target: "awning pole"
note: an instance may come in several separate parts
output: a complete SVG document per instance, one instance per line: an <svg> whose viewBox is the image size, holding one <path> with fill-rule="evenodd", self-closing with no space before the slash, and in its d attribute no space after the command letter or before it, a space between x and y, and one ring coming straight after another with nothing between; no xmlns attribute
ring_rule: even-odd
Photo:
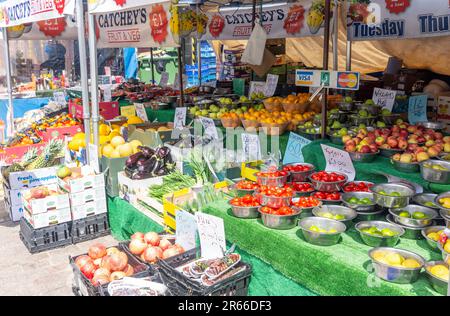
<svg viewBox="0 0 450 316"><path fill-rule="evenodd" d="M197 58L198 74L199 82L199 86L203 85L202 84L202 65L201 46L201 41L199 37L199 33L197 31L196 42ZM198 19L199 13L199 6L197 3L196 8L196 15Z"/></svg>
<svg viewBox="0 0 450 316"><path fill-rule="evenodd" d="M178 67L179 83L181 102L181 107L184 107L185 100L184 99L184 94L183 75L182 54L182 50L181 45L177 48L178 52Z"/></svg>
<svg viewBox="0 0 450 316"><path fill-rule="evenodd" d="M348 40L347 39L346 52L346 71L351 71L352 67L352 61L351 63L352 53L352 41Z"/></svg>
<svg viewBox="0 0 450 316"><path fill-rule="evenodd" d="M95 17L93 14L89 14L88 22L89 26L89 44L90 60L91 94L92 113L93 133L94 145L99 146L99 103L98 80L98 76L97 49L97 45L95 27ZM94 156L98 159L98 155Z"/></svg>
<svg viewBox="0 0 450 316"><path fill-rule="evenodd" d="M329 54L330 34L330 30L331 0L325 0L325 22L324 39L323 62L323 69L328 71L329 67ZM326 136L327 122L327 117L328 95L328 88L325 88L324 90L322 108L322 130L321 134L323 140Z"/></svg>
<svg viewBox="0 0 450 316"><path fill-rule="evenodd" d="M151 46L150 50L150 54L151 70L152 80L152 84L155 84L155 79L154 66L154 62L153 49Z"/></svg>
<svg viewBox="0 0 450 316"><path fill-rule="evenodd" d="M9 41L7 32L7 28L3 28L2 31L3 31L4 47L5 58L7 87L8 101L7 122L4 123L8 125L7 126L6 134L7 138L13 136L15 128L14 125L14 113L13 102L12 79L9 46Z"/></svg>
<svg viewBox="0 0 450 316"><path fill-rule="evenodd" d="M90 120L89 97L89 87L88 80L87 61L86 59L87 55L85 33L85 28L83 0L76 0L76 11L78 34L78 44L80 60L80 70L82 94L83 112L83 121L86 141L86 145L90 143L90 137L91 131ZM86 154L89 158L89 146L86 146Z"/></svg>
<svg viewBox="0 0 450 316"><path fill-rule="evenodd" d="M339 55L338 47L339 41L338 43L339 33L339 1L335 0L334 0L333 21L334 22L333 26L334 30L333 35L333 70L337 71L339 66L338 62L338 53Z"/></svg>

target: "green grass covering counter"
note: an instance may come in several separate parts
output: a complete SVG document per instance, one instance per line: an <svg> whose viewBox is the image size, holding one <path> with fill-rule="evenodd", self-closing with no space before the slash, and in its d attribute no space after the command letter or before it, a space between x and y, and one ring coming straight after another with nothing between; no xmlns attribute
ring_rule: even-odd
<svg viewBox="0 0 450 316"><path fill-rule="evenodd" d="M269 229L263 226L260 220L246 220L233 217L230 213L228 204L224 201L219 201L207 207L204 211L210 214L224 219L226 236L231 241L235 242L244 250L272 265L272 267L303 286L321 295L383 295L406 296L440 295L433 290L423 275L415 284L402 285L386 282L376 278L372 271L368 252L371 248L362 243L358 234L353 228L347 233L343 234L340 242L336 245L328 247L315 246L305 241L299 228L283 231ZM402 239L396 247L413 251L421 255L427 260L441 260L441 254L431 251L424 240L419 241Z"/></svg>
<svg viewBox="0 0 450 316"><path fill-rule="evenodd" d="M281 296L285 295L298 296L314 296L316 294L283 275L279 272L273 269L270 265L241 249L237 247L237 252L241 254L243 260L251 264L253 269L252 277L249 288L249 295L254 296ZM162 227L144 215L126 201L116 197L117 198L108 198L109 218L112 235L118 240L128 240L133 233L138 232L143 232L154 231L158 232L163 231Z"/></svg>

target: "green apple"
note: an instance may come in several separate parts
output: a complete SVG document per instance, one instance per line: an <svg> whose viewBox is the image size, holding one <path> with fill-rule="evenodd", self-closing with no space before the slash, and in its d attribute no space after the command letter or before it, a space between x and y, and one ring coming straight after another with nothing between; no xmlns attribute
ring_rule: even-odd
<svg viewBox="0 0 450 316"><path fill-rule="evenodd" d="M363 109L362 111L361 109L358 113L359 116L363 118L368 117L369 115L368 111Z"/></svg>
<svg viewBox="0 0 450 316"><path fill-rule="evenodd" d="M349 103L353 102L353 101L352 97L348 96L346 98L345 96L344 102Z"/></svg>
<svg viewBox="0 0 450 316"><path fill-rule="evenodd" d="M383 116L388 116L392 114L390 110L385 108L383 108L381 114Z"/></svg>
<svg viewBox="0 0 450 316"><path fill-rule="evenodd" d="M385 128L386 126L386 124L384 122L380 121L379 120L376 124L377 127L380 128Z"/></svg>
<svg viewBox="0 0 450 316"><path fill-rule="evenodd" d="M374 105L375 104L373 100L371 99L367 99L365 102L366 105Z"/></svg>

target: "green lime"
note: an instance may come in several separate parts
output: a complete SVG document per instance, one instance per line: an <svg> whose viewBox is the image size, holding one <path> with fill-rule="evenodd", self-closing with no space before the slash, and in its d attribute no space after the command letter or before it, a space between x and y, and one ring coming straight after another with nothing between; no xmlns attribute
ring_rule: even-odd
<svg viewBox="0 0 450 316"><path fill-rule="evenodd" d="M336 214L334 218L336 220L345 220L346 219L344 215L340 214Z"/></svg>
<svg viewBox="0 0 450 316"><path fill-rule="evenodd" d="M412 216L413 219L420 220L425 219L427 218L426 214L425 214L422 212L414 212Z"/></svg>
<svg viewBox="0 0 450 316"><path fill-rule="evenodd" d="M383 190L382 190L378 192L378 194L383 195L389 195Z"/></svg>
<svg viewBox="0 0 450 316"><path fill-rule="evenodd" d="M436 204L430 201L427 202L423 204L425 205L425 206L434 208L435 206L436 208Z"/></svg>
<svg viewBox="0 0 450 316"><path fill-rule="evenodd" d="M320 232L320 228L317 228L319 227L312 225L314 226L312 226L308 229L314 232Z"/></svg>
<svg viewBox="0 0 450 316"><path fill-rule="evenodd" d="M355 197L350 198L348 201L350 204L359 204L359 199Z"/></svg>
<svg viewBox="0 0 450 316"><path fill-rule="evenodd" d="M382 235L386 237L392 237L398 235L395 232L388 228L385 228L381 230Z"/></svg>
<svg viewBox="0 0 450 316"><path fill-rule="evenodd" d="M399 192L393 192L389 194L390 196L395 197L400 197L401 196Z"/></svg>
<svg viewBox="0 0 450 316"><path fill-rule="evenodd" d="M372 201L368 198L364 198L362 199L361 200L361 204L368 205L372 204Z"/></svg>
<svg viewBox="0 0 450 316"><path fill-rule="evenodd" d="M406 218L411 218L411 216L409 212L405 211L401 211L398 215L401 217Z"/></svg>

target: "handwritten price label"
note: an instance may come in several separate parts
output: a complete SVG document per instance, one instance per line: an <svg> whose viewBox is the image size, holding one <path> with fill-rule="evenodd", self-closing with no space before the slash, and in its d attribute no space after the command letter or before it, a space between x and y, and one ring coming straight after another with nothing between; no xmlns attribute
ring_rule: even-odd
<svg viewBox="0 0 450 316"><path fill-rule="evenodd" d="M214 139L218 140L218 133L214 122L211 118L201 117L200 116L200 120L203 126L205 131L205 135L208 135Z"/></svg>
<svg viewBox="0 0 450 316"><path fill-rule="evenodd" d="M226 245L224 225L223 219L210 215L199 212L195 212L195 216L197 224L200 242L201 250L201 257L207 259L211 259L223 257L224 253L226 250Z"/></svg>
<svg viewBox="0 0 450 316"><path fill-rule="evenodd" d="M189 250L196 247L196 237L198 232L196 219L195 216L183 210L178 210L176 213L176 240L177 244L181 245L185 250Z"/></svg>
<svg viewBox="0 0 450 316"><path fill-rule="evenodd" d="M263 92L266 97L270 97L273 96L276 90L279 78L279 76L278 75L268 74L267 77L264 89L264 92Z"/></svg>
<svg viewBox="0 0 450 316"><path fill-rule="evenodd" d="M187 109L186 107L179 107L181 108L176 108L175 112L174 121L174 129L183 129L186 123L186 119Z"/></svg>
<svg viewBox="0 0 450 316"><path fill-rule="evenodd" d="M243 156L246 161L251 161L260 160L261 158L260 140L257 134L252 134L243 133L241 136L243 148Z"/></svg>
<svg viewBox="0 0 450 316"><path fill-rule="evenodd" d="M311 141L298 135L298 134L291 132L288 141L285 153L283 160L283 164L297 163L304 162L304 156L303 158L302 148L307 145L311 143Z"/></svg>
<svg viewBox="0 0 450 316"><path fill-rule="evenodd" d="M322 144L321 146L326 162L326 166L325 170L329 172L336 172L343 173L347 175L349 181L353 181L355 178L356 172L352 161L349 154L345 151L332 147Z"/></svg>
<svg viewBox="0 0 450 316"><path fill-rule="evenodd" d="M149 121L148 120L148 117L146 112L144 104L140 103L134 103L134 105L136 112L137 116L140 118L145 122Z"/></svg>
<svg viewBox="0 0 450 316"><path fill-rule="evenodd" d="M375 88L373 94L373 98L374 103L380 106L384 109L389 109L387 110L392 111L393 107L394 106L397 93L397 91L393 90L389 90L377 88Z"/></svg>
<svg viewBox="0 0 450 316"><path fill-rule="evenodd" d="M408 117L409 123L414 124L420 122L424 122L428 121L427 116L427 110L428 96L426 95L419 95L417 96L413 96L409 98Z"/></svg>

